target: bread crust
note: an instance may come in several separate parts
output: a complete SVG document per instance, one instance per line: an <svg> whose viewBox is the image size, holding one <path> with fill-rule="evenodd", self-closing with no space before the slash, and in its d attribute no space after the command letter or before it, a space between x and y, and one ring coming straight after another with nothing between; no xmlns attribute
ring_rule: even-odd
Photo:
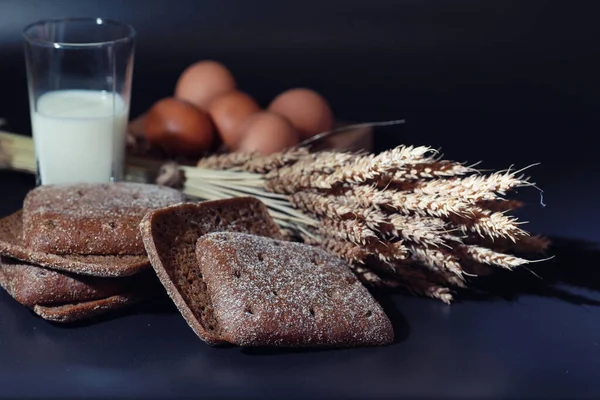
<svg viewBox="0 0 600 400"><path fill-rule="evenodd" d="M30 307L37 305L53 305L93 300L109 297L131 290L136 281L131 278L101 278L74 274L56 271L0 256L0 284L16 301L25 306Z"/></svg>
<svg viewBox="0 0 600 400"><path fill-rule="evenodd" d="M147 269L150 265L148 258L144 255L57 255L28 249L22 239L22 232L23 226L22 209L0 220L0 255L12 258L51 269L85 275L104 277L121 277L133 275Z"/></svg>
<svg viewBox="0 0 600 400"><path fill-rule="evenodd" d="M140 297L136 294L131 293L112 296L107 298L57 306L49 306L35 305L33 308L34 313L46 320L59 323L68 323L77 321L88 320L110 312L118 310L137 303L140 301Z"/></svg>

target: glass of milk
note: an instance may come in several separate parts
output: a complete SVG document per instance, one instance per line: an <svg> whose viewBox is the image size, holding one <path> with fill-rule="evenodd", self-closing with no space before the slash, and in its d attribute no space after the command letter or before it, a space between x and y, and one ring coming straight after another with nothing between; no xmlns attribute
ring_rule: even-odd
<svg viewBox="0 0 600 400"><path fill-rule="evenodd" d="M37 166L37 183L42 185L85 182L92 183L117 181L123 179L125 159L125 137L128 120L134 55L135 31L131 26L102 18L68 18L41 21L31 24L24 29L26 63L32 128Z"/></svg>

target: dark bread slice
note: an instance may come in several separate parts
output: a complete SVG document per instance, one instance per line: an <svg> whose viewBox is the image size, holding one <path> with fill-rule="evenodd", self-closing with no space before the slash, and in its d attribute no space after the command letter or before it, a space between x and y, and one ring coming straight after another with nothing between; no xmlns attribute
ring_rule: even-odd
<svg viewBox="0 0 600 400"><path fill-rule="evenodd" d="M145 253L139 230L139 223L148 211L174 204L181 203L184 199L182 192L165 186L127 182L103 184L69 184L40 186L30 191L25 198L23 206L23 241L25 246L31 250L55 254L108 255L144 255Z"/></svg>
<svg viewBox="0 0 600 400"><path fill-rule="evenodd" d="M25 306L30 307L37 305L52 305L101 299L129 291L137 281L133 277L117 278L100 278L55 271L4 257L0 257L0 284L16 301Z"/></svg>
<svg viewBox="0 0 600 400"><path fill-rule="evenodd" d="M217 322L216 327L223 341L242 346L335 347L369 346L389 344L393 342L394 334L391 322L379 304L353 273L347 263L336 256L307 244L282 241L240 233L229 233L221 232L204 235L197 243L197 257Z"/></svg>
<svg viewBox="0 0 600 400"><path fill-rule="evenodd" d="M0 220L0 255L56 270L102 277L121 277L135 274L149 267L150 263L146 256L128 255L94 256L90 255L58 255L41 252L28 249L23 242L22 237L23 222L21 210Z"/></svg>
<svg viewBox="0 0 600 400"><path fill-rule="evenodd" d="M98 316L130 306L139 302L141 298L136 294L124 294L112 296L107 298L71 304L66 304L58 306L49 306L35 305L32 310L39 316L46 320L54 322L66 323L91 319Z"/></svg>
<svg viewBox="0 0 600 400"><path fill-rule="evenodd" d="M160 281L186 321L198 336L209 344L213 345L224 342L215 330L216 323L196 258L196 241L202 236L208 233L218 231L235 231L252 233L258 235L281 238L281 232L269 214L265 205L258 199L251 197L242 197L223 200L175 205L151 212L146 216L140 225L143 240L152 265Z"/></svg>

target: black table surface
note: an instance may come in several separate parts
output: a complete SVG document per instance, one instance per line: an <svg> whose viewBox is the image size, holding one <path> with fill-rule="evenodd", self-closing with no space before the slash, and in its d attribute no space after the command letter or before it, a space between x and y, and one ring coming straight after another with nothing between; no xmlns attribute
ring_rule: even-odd
<svg viewBox="0 0 600 400"><path fill-rule="evenodd" d="M331 350L284 350L225 348L211 348L199 340L171 304L158 302L91 323L74 326L54 325L39 318L5 294L0 292L0 397L17 398L181 398L186 397L257 398L597 398L600 394L600 306L600 280L594 270L599 257L594 240L556 238L551 252L556 258L534 268L543 280L526 271L502 274L487 282L482 280L476 292L462 294L454 304L448 306L438 301L396 293L392 294L376 293L394 323L397 339L393 345L384 347ZM26 193L34 184L31 176L0 170L0 214L5 215L19 208ZM536 227L548 232L559 232L561 221L545 217ZM593 186L590 195L598 194Z"/></svg>

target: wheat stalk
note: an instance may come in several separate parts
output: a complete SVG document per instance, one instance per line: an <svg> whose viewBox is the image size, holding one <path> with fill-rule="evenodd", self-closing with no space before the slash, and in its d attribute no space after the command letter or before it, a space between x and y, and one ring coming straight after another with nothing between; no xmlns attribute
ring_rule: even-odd
<svg viewBox="0 0 600 400"><path fill-rule="evenodd" d="M525 222L519 222L516 218L507 216L504 212L493 212L475 207L473 207L467 217L463 216L451 216L451 218L458 228L465 233L472 232L482 237L499 238L511 239L514 243L520 237L526 236L529 234L518 226Z"/></svg>
<svg viewBox="0 0 600 400"><path fill-rule="evenodd" d="M35 157L35 152L33 142L30 138L23 136L0 131L0 168L8 168L28 172L35 172L36 168Z"/></svg>
<svg viewBox="0 0 600 400"><path fill-rule="evenodd" d="M508 269L513 269L519 266L530 263L530 261L514 256L497 252L490 249L478 246L469 245L467 246L460 246L458 250L464 254L465 256L478 263L496 266Z"/></svg>
<svg viewBox="0 0 600 400"><path fill-rule="evenodd" d="M398 183L423 179L430 179L434 178L459 176L471 173L478 172L471 167L465 166L461 163L457 163L443 160L442 161L432 162L425 162L417 164L409 165L397 171L392 177L392 181Z"/></svg>

